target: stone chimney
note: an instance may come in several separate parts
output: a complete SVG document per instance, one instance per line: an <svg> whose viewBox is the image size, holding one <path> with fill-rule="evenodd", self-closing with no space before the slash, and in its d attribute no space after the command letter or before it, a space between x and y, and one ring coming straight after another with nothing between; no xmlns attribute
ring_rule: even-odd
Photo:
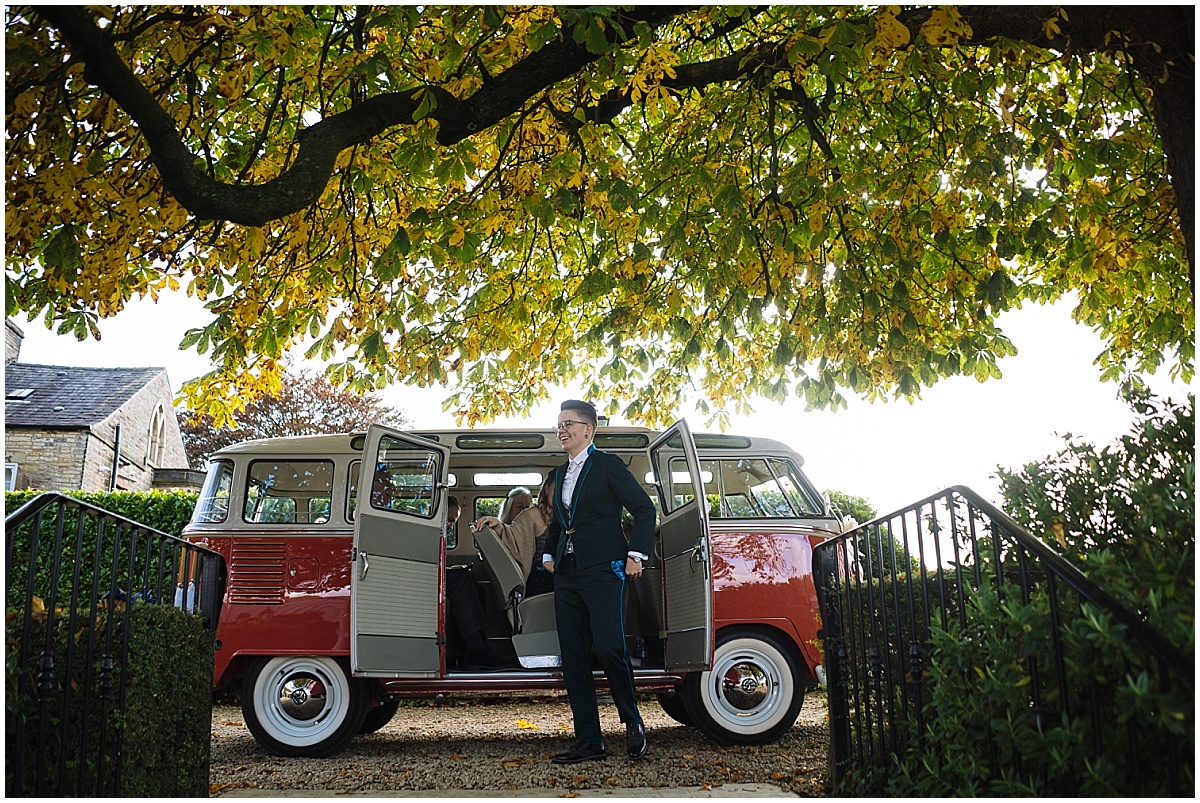
<svg viewBox="0 0 1200 803"><path fill-rule="evenodd" d="M5 345L5 365L18 362L22 342L24 337L23 332L20 328L9 319L6 318Z"/></svg>

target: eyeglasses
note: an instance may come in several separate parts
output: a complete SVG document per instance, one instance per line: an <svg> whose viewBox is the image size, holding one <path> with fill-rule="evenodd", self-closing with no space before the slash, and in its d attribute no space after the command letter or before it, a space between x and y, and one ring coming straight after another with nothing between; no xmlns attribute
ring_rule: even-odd
<svg viewBox="0 0 1200 803"><path fill-rule="evenodd" d="M553 429L557 432L569 432L572 426L577 425L587 425L587 422L567 420L556 424Z"/></svg>

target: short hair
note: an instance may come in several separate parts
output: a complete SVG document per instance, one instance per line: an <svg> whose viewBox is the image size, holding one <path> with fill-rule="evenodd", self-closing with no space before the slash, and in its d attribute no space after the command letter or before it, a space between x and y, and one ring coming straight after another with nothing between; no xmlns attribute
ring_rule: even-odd
<svg viewBox="0 0 1200 803"><path fill-rule="evenodd" d="M460 504L457 499L453 494L448 497L448 508L457 508L461 509Z"/></svg>
<svg viewBox="0 0 1200 803"><path fill-rule="evenodd" d="M572 410L580 413L584 420L594 428L597 426L598 420L597 414L594 406L589 402L581 400L568 400L561 403L560 407L560 411Z"/></svg>

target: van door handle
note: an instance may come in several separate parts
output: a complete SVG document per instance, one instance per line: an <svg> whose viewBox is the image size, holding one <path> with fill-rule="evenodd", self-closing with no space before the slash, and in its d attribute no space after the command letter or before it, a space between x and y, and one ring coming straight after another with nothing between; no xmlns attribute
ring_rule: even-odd
<svg viewBox="0 0 1200 803"><path fill-rule="evenodd" d="M359 579L365 579L366 576L369 570L369 563L368 554L364 551L360 551L359 554L363 564L363 568Z"/></svg>
<svg viewBox="0 0 1200 803"><path fill-rule="evenodd" d="M692 562L698 564L703 567L706 572L708 567L707 550L707 543L705 538L701 536L698 540L692 550Z"/></svg>

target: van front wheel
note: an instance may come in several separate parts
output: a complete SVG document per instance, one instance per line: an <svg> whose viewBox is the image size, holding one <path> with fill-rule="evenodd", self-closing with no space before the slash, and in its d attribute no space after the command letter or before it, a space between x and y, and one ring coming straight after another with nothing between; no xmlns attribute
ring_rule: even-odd
<svg viewBox="0 0 1200 803"><path fill-rule="evenodd" d="M361 681L352 678L346 661L326 656L282 656L260 658L252 665L243 685L242 708L246 723L252 735L271 754L290 757L322 757L337 751L359 732L367 710L367 694Z"/></svg>
<svg viewBox="0 0 1200 803"><path fill-rule="evenodd" d="M694 725L711 740L724 745L760 745L775 741L794 725L803 702L804 690L795 652L781 638L771 633L749 628L731 628L721 632L718 637L711 671L690 673L683 684L684 701Z"/></svg>

